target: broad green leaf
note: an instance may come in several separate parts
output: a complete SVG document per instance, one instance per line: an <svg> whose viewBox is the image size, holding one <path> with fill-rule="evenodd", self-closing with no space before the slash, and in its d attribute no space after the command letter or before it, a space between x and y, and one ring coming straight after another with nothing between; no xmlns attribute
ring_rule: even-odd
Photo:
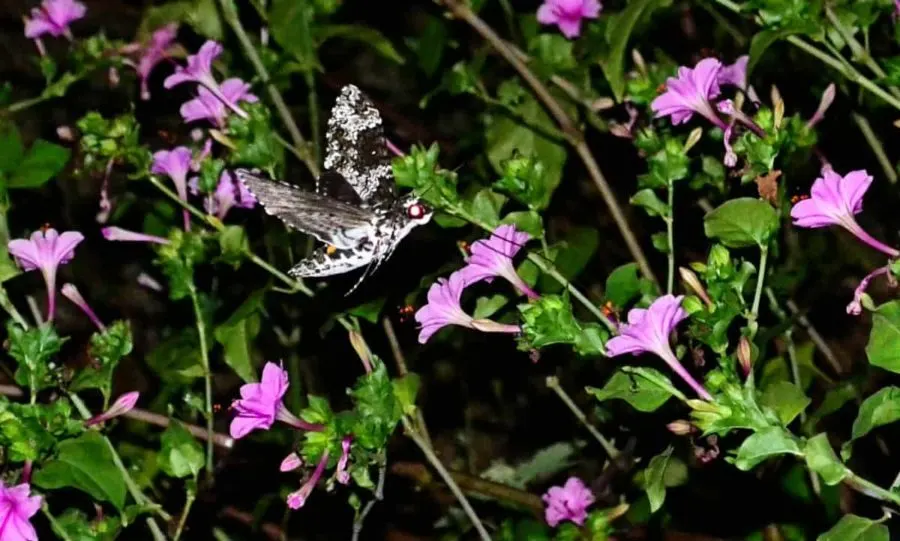
<svg viewBox="0 0 900 541"><path fill-rule="evenodd" d="M224 30L221 18L219 16L215 0L181 0L147 8L138 30L137 35L140 40L145 40L149 38L153 31L167 24L172 22L189 24L199 34L210 39L221 41L224 35Z"/></svg>
<svg viewBox="0 0 900 541"><path fill-rule="evenodd" d="M203 377L204 372L200 356L199 341L196 330L192 328L182 328L180 331L166 338L154 349L147 356L147 365L157 373L165 383L187 384L198 378Z"/></svg>
<svg viewBox="0 0 900 541"><path fill-rule="evenodd" d="M495 294L488 297L479 297L476 301L476 306L472 316L476 319L485 319L489 318L509 302L509 298L507 296L500 294Z"/></svg>
<svg viewBox="0 0 900 541"><path fill-rule="evenodd" d="M842 449L842 455L845 459L849 458L853 441L865 436L876 428L896 422L900 419L900 387L892 386L882 389L867 398L860 406L855 420L852 427L851 438Z"/></svg>
<svg viewBox="0 0 900 541"><path fill-rule="evenodd" d="M625 86L625 69L624 65L628 41L635 26L642 17L648 16L656 9L671 4L671 0L633 0L628 3L623 11L614 15L608 23L607 40L610 48L608 56L601 65L615 97L617 102L621 102L624 94Z"/></svg>
<svg viewBox="0 0 900 541"><path fill-rule="evenodd" d="M21 162L25 153L24 148L19 131L14 123L7 121L3 121L0 125L0 177L15 170Z"/></svg>
<svg viewBox="0 0 900 541"><path fill-rule="evenodd" d="M414 413L416 408L415 401L420 385L420 379L418 375L414 373L409 373L401 378L394 379L392 383L394 395L401 407L404 413L408 415Z"/></svg>
<svg viewBox="0 0 900 541"><path fill-rule="evenodd" d="M665 481L666 471L674 449L671 445L664 452L652 458L649 463L644 473L644 490L646 491L650 504L651 513L656 512L662 505L665 499L666 487Z"/></svg>
<svg viewBox="0 0 900 541"><path fill-rule="evenodd" d="M774 456L784 454L802 455L799 446L782 427L769 427L758 432L747 438L739 448L734 462L737 468L743 471L748 471L768 458Z"/></svg>
<svg viewBox="0 0 900 541"><path fill-rule="evenodd" d="M495 226L499 224L500 216L500 212L507 199L506 197L487 188L478 192L472 200L469 206L469 211L477 220L490 226Z"/></svg>
<svg viewBox="0 0 900 541"><path fill-rule="evenodd" d="M51 524L58 536L69 541L112 541L116 539L122 527L121 520L118 516L107 516L95 519L89 519L83 511L69 507L62 515L56 517L55 523ZM56 530L58 527L61 531Z"/></svg>
<svg viewBox="0 0 900 541"><path fill-rule="evenodd" d="M765 387L761 395L760 400L761 404L770 408L777 414L782 424L786 426L792 422L795 417L805 410L811 401L803 392L800 388L788 381L778 381Z"/></svg>
<svg viewBox="0 0 900 541"><path fill-rule="evenodd" d="M607 300L611 302L615 307L622 308L641 293L641 285L638 273L638 267L636 263L629 263L616 268L608 277L605 284Z"/></svg>
<svg viewBox="0 0 900 541"><path fill-rule="evenodd" d="M190 432L180 422L172 422L161 436L161 447L159 455L159 466L169 476L179 478L197 475L203 467L205 458L203 449Z"/></svg>
<svg viewBox="0 0 900 541"><path fill-rule="evenodd" d="M866 353L870 364L895 373L900 373L900 300L895 300L880 305L872 316L873 325L866 348Z"/></svg>
<svg viewBox="0 0 900 541"><path fill-rule="evenodd" d="M828 531L817 537L817 541L890 541L890 536L889 529L884 525L870 519L849 514L842 517L837 524Z"/></svg>
<svg viewBox="0 0 900 541"><path fill-rule="evenodd" d="M381 297L357 306L348 311L349 314L360 318L372 323L377 323L379 317L386 301L386 297Z"/></svg>
<svg viewBox="0 0 900 541"><path fill-rule="evenodd" d="M69 159L71 153L69 149L43 140L37 139L8 179L8 188L33 188L41 186L62 171Z"/></svg>
<svg viewBox="0 0 900 541"><path fill-rule="evenodd" d="M774 43L780 39L790 34L782 30L764 29L756 33L752 38L749 51L749 60L747 68L747 75L749 76L761 58L764 52Z"/></svg>
<svg viewBox="0 0 900 541"><path fill-rule="evenodd" d="M656 383L657 380L669 381L663 373L651 368L642 368L631 372L617 371L613 375L602 389L591 387L586 387L587 391L600 401L612 399L622 399L639 411L648 412L654 411L663 405L672 395L670 391ZM652 374L653 379L648 379L645 374Z"/></svg>
<svg viewBox="0 0 900 541"><path fill-rule="evenodd" d="M231 265L237 270L245 257L245 253L249 251L249 241L246 232L242 226L236 225L228 225L219 233L218 237L221 253L220 260Z"/></svg>
<svg viewBox="0 0 900 541"><path fill-rule="evenodd" d="M535 197L535 208L539 209L545 207L562 178L562 171L567 155L566 148L560 143L537 132L533 128L549 131L555 130L555 124L538 101L528 93L524 93L514 110L526 125L504 115L491 116L485 133L486 143L486 153L491 164L497 173L502 175L506 174L508 161L515 158L524 158L539 163L543 174L538 176L531 175L527 177L528 182L540 182L540 187L529 187L531 192L539 193L542 197Z"/></svg>
<svg viewBox="0 0 900 541"><path fill-rule="evenodd" d="M737 248L755 245L765 246L774 233L778 230L779 222L777 213L773 207L765 201L759 199L744 197L728 201L706 215L704 219L704 229L707 237L716 239L728 247Z"/></svg>
<svg viewBox="0 0 900 541"><path fill-rule="evenodd" d="M534 211L515 211L507 214L501 221L502 224L511 224L515 225L517 229L528 233L533 238L539 238L543 236L544 232L543 223L541 215Z"/></svg>
<svg viewBox="0 0 900 541"><path fill-rule="evenodd" d="M315 34L316 39L319 45L329 39L335 38L356 41L368 46L383 57L399 64L404 64L405 60L387 37L378 30L369 26L350 24L344 25L329 25L318 28Z"/></svg>
<svg viewBox="0 0 900 541"><path fill-rule="evenodd" d="M662 201L652 189L647 188L637 192L629 201L633 205L641 207L651 216L667 216L670 211L668 205Z"/></svg>
<svg viewBox="0 0 900 541"><path fill-rule="evenodd" d="M96 500L109 502L121 511L124 507L126 494L126 486L121 474L114 464L112 453L107 442L98 432L91 430L79 437L61 442L58 447L58 457L44 464L33 476L34 484L47 490L68 487L77 488L87 493Z"/></svg>
<svg viewBox="0 0 900 541"><path fill-rule="evenodd" d="M821 433L808 440L805 447L804 452L807 464L810 470L818 474L827 485L832 486L841 482L848 474L848 470L838 458L831 446L829 442L827 434Z"/></svg>
<svg viewBox="0 0 900 541"><path fill-rule="evenodd" d="M567 280L573 280L588 264L596 251L599 244L599 234L595 228L577 227L569 231L563 240L554 244L551 249L556 252L552 259L555 267ZM540 289L548 293L558 293L563 291L564 286L548 275L542 275L540 282Z"/></svg>
<svg viewBox="0 0 900 541"><path fill-rule="evenodd" d="M225 361L245 383L257 381L256 370L252 362L251 347L253 340L259 332L260 322L258 311L262 305L266 289L260 289L251 294L231 315L225 322L216 327L213 334L217 342L223 346Z"/></svg>

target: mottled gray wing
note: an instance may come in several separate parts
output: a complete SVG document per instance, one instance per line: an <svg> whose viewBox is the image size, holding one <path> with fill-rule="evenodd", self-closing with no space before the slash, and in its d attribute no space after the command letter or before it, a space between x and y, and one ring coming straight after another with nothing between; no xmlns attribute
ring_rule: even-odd
<svg viewBox="0 0 900 541"><path fill-rule="evenodd" d="M329 249L325 247L317 249L307 258L298 263L288 271L289 275L300 278L331 276L348 272L366 265L372 261L375 252L373 242L364 242L360 246L350 249Z"/></svg>
<svg viewBox="0 0 900 541"><path fill-rule="evenodd" d="M326 135L327 143L325 162L325 169L336 173L351 186L364 202L372 204L384 203L395 198L394 180L392 175L391 158L384 139L382 121L378 111L367 97L355 85L347 85L342 90L331 112ZM329 189L324 178L317 185L317 193L326 194Z"/></svg>
<svg viewBox="0 0 900 541"><path fill-rule="evenodd" d="M236 178L246 186L256 197L267 213L277 217L290 227L313 236L321 241L341 249L352 249L371 236L374 230L375 215L370 211L338 201L329 197L306 191L285 183L268 179L248 170L238 169L235 173Z"/></svg>

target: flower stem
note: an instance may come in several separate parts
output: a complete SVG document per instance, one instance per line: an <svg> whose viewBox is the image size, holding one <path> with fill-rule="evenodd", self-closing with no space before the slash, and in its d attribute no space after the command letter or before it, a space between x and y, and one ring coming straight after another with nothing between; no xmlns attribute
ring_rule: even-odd
<svg viewBox="0 0 900 541"><path fill-rule="evenodd" d="M207 345L206 328L195 285L191 283L189 289L191 299L195 315L197 331L198 331L201 360L204 373L205 395L204 414L206 418L206 425L208 437L206 443L206 470L210 480L214 477L213 463L214 449L214 420L212 404L212 376L210 368Z"/></svg>
<svg viewBox="0 0 900 541"><path fill-rule="evenodd" d="M558 377L551 376L546 378L546 386L555 392L557 395L583 426L591 433L611 459L615 460L620 454L613 443L605 438L588 420L584 413L559 384Z"/></svg>
<svg viewBox="0 0 900 541"><path fill-rule="evenodd" d="M72 541L71 537L67 533L50 511L46 503L46 499L44 499L44 503L41 507L42 514L46 517L54 534L58 536L61 541Z"/></svg>
<svg viewBox="0 0 900 541"><path fill-rule="evenodd" d="M891 184L896 184L898 180L898 175L886 153L882 143L872 129L867 119L858 113L854 112L850 115L858 127L875 155L885 175Z"/></svg>
<svg viewBox="0 0 900 541"><path fill-rule="evenodd" d="M859 476L853 472L848 470L848 474L844 481L848 486L861 493L876 499L894 504L900 506L900 494L885 489Z"/></svg>
<svg viewBox="0 0 900 541"><path fill-rule="evenodd" d="M674 182L669 182L667 187L668 197L668 214L665 218L667 229L668 248L667 253L668 263L667 286L667 293L672 295L674 286L675 261L674 246Z"/></svg>
<svg viewBox="0 0 900 541"><path fill-rule="evenodd" d="M130 475L122 460L114 446L107 436L103 435L102 437L112 455L114 465L119 471L122 476L129 493L138 505L150 506L152 512L156 514L161 518L166 521L172 518L163 508L149 499L140 489ZM93 416L90 411L81 399L74 393L69 393L70 400L83 419L87 420ZM153 517L147 516L146 523L150 530L155 541L165 541L166 537Z"/></svg>
<svg viewBox="0 0 900 541"><path fill-rule="evenodd" d="M757 321L758 313L766 272L768 255L768 245L764 245L760 247L760 257L757 280L750 316L751 321Z"/></svg>
<svg viewBox="0 0 900 541"><path fill-rule="evenodd" d="M24 318L18 311L12 303L5 288L0 285L0 308L7 312L14 321L24 329L27 329L29 326Z"/></svg>
<svg viewBox="0 0 900 541"><path fill-rule="evenodd" d="M186 501L177 525L176 530L173 536L173 541L178 541L181 536L189 514L196 497L195 491L192 487L188 487L186 491Z"/></svg>
<svg viewBox="0 0 900 541"><path fill-rule="evenodd" d="M403 417L402 421L405 428L407 436L418 446L425 456L428 461L435 469L459 502L464 511L469 518L480 537L482 541L492 541L490 536L466 497L451 475L441 462L433 450L423 438L413 427L412 423L407 417Z"/></svg>
<svg viewBox="0 0 900 541"><path fill-rule="evenodd" d="M318 177L320 173L318 163L309 151L308 146L291 115L288 106L272 81L266 68L249 37L241 24L236 7L233 0L219 0L223 16L236 35L244 51L245 55L253 66L266 88L270 98L290 135L298 154L303 156L302 160L313 176Z"/></svg>
<svg viewBox="0 0 900 541"><path fill-rule="evenodd" d="M351 541L358 541L363 529L365 519L371 510L378 501L382 501L384 497L384 486L387 468L387 462L386 451L383 450L378 456L379 470L378 478L375 492L373 498L365 506L358 515L353 524L352 536Z"/></svg>

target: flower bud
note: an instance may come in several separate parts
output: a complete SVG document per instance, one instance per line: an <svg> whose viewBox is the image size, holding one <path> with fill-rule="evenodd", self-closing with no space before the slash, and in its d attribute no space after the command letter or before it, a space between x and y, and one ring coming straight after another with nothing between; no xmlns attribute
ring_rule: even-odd
<svg viewBox="0 0 900 541"><path fill-rule="evenodd" d="M750 342L746 336L742 336L739 341L737 351L737 357L741 368L745 377L749 376L752 370L752 351Z"/></svg>
<svg viewBox="0 0 900 541"><path fill-rule="evenodd" d="M140 394L139 392L133 391L121 395L108 410L84 422L84 426L87 427L104 422L118 416L120 416L132 410L135 406Z"/></svg>
<svg viewBox="0 0 900 541"><path fill-rule="evenodd" d="M834 101L836 91L835 86L832 82L823 93L817 110L807 123L806 128L813 128L823 119L826 112Z"/></svg>
<svg viewBox="0 0 900 541"><path fill-rule="evenodd" d="M685 143L684 148L684 152L687 153L691 148L697 144L702 136L703 130L699 127L698 127L691 131Z"/></svg>
<svg viewBox="0 0 900 541"><path fill-rule="evenodd" d="M57 126L57 130L56 130L58 138L62 141L71 142L75 140L75 135L73 130L70 126L66 125Z"/></svg>
<svg viewBox="0 0 900 541"><path fill-rule="evenodd" d="M292 471L304 465L303 459L297 454L297 453L293 452L286 456L283 460L280 465L280 471L285 472Z"/></svg>
<svg viewBox="0 0 900 541"><path fill-rule="evenodd" d="M348 331L349 341L361 360L367 373L372 373L372 355L364 339L360 333L354 330Z"/></svg>
<svg viewBox="0 0 900 541"><path fill-rule="evenodd" d="M693 271L684 267L679 267L679 273L683 282L684 282L685 286L693 292L705 302L709 308L712 308L714 304L708 295L705 289L697 276Z"/></svg>
<svg viewBox="0 0 900 541"><path fill-rule="evenodd" d="M774 117L773 125L775 129L779 129L781 126L783 121L785 110L785 104L777 87L773 85L770 92L771 101L773 105Z"/></svg>
<svg viewBox="0 0 900 541"><path fill-rule="evenodd" d="M667 427L672 433L679 436L683 436L688 435L696 431L695 427L687 420L677 420L668 424Z"/></svg>

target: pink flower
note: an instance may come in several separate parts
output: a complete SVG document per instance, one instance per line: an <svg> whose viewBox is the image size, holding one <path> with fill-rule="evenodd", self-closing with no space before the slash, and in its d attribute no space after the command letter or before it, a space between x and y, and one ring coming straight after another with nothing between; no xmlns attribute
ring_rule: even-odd
<svg viewBox="0 0 900 541"><path fill-rule="evenodd" d="M279 468L281 472L285 472L292 471L302 466L303 466L303 460L297 453L293 452L286 456L282 461Z"/></svg>
<svg viewBox="0 0 900 541"><path fill-rule="evenodd" d="M186 82L196 82L207 89L227 107L243 118L248 118L247 113L239 108L237 104L226 97L216 80L212 72L212 63L223 51L222 45L209 39L203 45L197 54L187 57L187 67L177 66L175 73L169 76L164 82L164 87L168 89Z"/></svg>
<svg viewBox="0 0 900 541"><path fill-rule="evenodd" d="M286 501L289 508L295 510L301 508L305 503L317 483L321 477L328 462L329 452L327 448L323 453L313 473L307 481L302 485L300 489L288 495Z"/></svg>
<svg viewBox="0 0 900 541"><path fill-rule="evenodd" d="M471 248L471 254L463 271L466 276L467 285L482 280L491 280L497 276L502 276L530 298L536 298L540 297L519 277L514 267L512 259L530 238L528 233L517 231L514 225L500 225L492 234L489 239L476 241Z"/></svg>
<svg viewBox="0 0 900 541"><path fill-rule="evenodd" d="M345 485L349 483L350 479L350 475L347 469L350 455L350 450L353 437L348 435L343 438L342 443L342 454L338 462L336 470L337 478L338 482Z"/></svg>
<svg viewBox="0 0 900 541"><path fill-rule="evenodd" d="M204 207L207 213L215 215L222 221L230 209L234 207L249 209L254 207L257 202L255 195L242 183L236 182L228 171L223 171L215 192L208 197L204 203ZM198 181L196 177L190 183L191 193L197 195L199 191Z"/></svg>
<svg viewBox="0 0 900 541"><path fill-rule="evenodd" d="M570 39L577 37L581 31L581 19L596 19L603 7L598 0L546 0L537 10L537 20L544 25L554 24L558 26L563 35Z"/></svg>
<svg viewBox="0 0 900 541"><path fill-rule="evenodd" d="M0 541L38 541L37 534L29 519L39 511L42 503L42 496L30 496L30 484L24 483L8 488L4 484L0 478Z"/></svg>
<svg viewBox="0 0 900 541"><path fill-rule="evenodd" d="M169 240L165 238L153 235L145 234L128 230L114 226L101 228L101 235L107 240L114 241L137 242L142 242L160 244L170 244Z"/></svg>
<svg viewBox="0 0 900 541"><path fill-rule="evenodd" d="M874 179L864 170L853 171L842 177L829 167L823 169L820 177L813 184L810 197L795 204L791 210L794 225L807 228L817 228L838 225L844 228L863 242L893 258L900 254L897 250L884 244L870 236L856 221L854 216L862 211L862 199Z"/></svg>
<svg viewBox="0 0 900 541"><path fill-rule="evenodd" d="M187 175L191 169L192 161L192 153L190 149L184 146L180 146L168 151L163 150L156 152L153 156L153 162L151 168L151 172L157 174L163 174L167 176L174 182L179 198L186 202L187 200ZM184 230L190 231L190 216L188 211L184 208L183 212Z"/></svg>
<svg viewBox="0 0 900 541"><path fill-rule="evenodd" d="M70 283L65 283L61 289L61 293L68 299L79 307L97 327L102 332L106 332L106 327L91 308L76 287L76 286Z"/></svg>
<svg viewBox="0 0 900 541"><path fill-rule="evenodd" d="M716 58L707 58L697 63L694 68L680 67L677 78L668 78L666 84L666 91L651 102L651 108L654 112L656 118L670 116L674 125L685 123L691 119L694 113L702 115L715 125L724 130L727 126L717 115L709 101L720 94L719 79L722 64Z"/></svg>
<svg viewBox="0 0 900 541"><path fill-rule="evenodd" d="M86 6L76 0L44 0L39 8L34 8L31 13L31 18L25 21L25 38L35 39L47 34L55 37L66 36L70 38L69 26L73 21L83 18L86 12Z"/></svg>
<svg viewBox="0 0 900 541"><path fill-rule="evenodd" d="M138 391L133 391L124 394L119 397L108 410L84 422L84 426L86 427L105 422L111 419L125 414L134 408L140 395Z"/></svg>
<svg viewBox="0 0 900 541"><path fill-rule="evenodd" d="M122 49L126 53L133 53L137 55L137 62L126 62L136 69L140 82L141 99L146 100L150 98L150 93L148 87L148 80L151 73L156 66L165 59L170 57L173 52L173 43L177 35L178 24L170 23L155 30L147 42L131 44Z"/></svg>
<svg viewBox="0 0 900 541"><path fill-rule="evenodd" d="M806 125L807 129L811 129L824 119L825 114L835 99L836 89L834 83L831 83L825 90L822 95L820 102L813 116L809 120Z"/></svg>
<svg viewBox="0 0 900 541"><path fill-rule="evenodd" d="M749 59L749 55L742 55L733 64L721 67L717 80L719 85L729 85L737 87L741 89L745 89L747 84L747 68Z"/></svg>
<svg viewBox="0 0 900 541"><path fill-rule="evenodd" d="M552 527L556 527L560 522L568 520L582 526L587 517L587 508L594 503L595 499L592 493L578 477L570 477L563 487L557 486L552 487L541 497L546 504L545 515L545 521Z"/></svg>
<svg viewBox="0 0 900 541"><path fill-rule="evenodd" d="M230 433L233 438L238 439L243 437L253 430L258 429L268 430L277 419L296 428L314 431L322 431L321 425L306 422L298 418L288 411L283 403L283 397L289 385L288 374L284 369L272 362L267 362L263 370L261 383L249 383L242 386L240 390L241 398L234 402L233 407L237 414L230 425Z"/></svg>
<svg viewBox="0 0 900 541"><path fill-rule="evenodd" d="M479 330L483 332L497 332L516 333L520 332L520 328L515 325L503 324L488 320L477 320L463 311L460 305L460 300L462 292L469 283L465 269L454 272L448 279L439 278L430 288L427 295L428 303L416 312L415 319L421 326L418 341L422 344L426 343L435 332L448 325L456 325Z"/></svg>
<svg viewBox="0 0 900 541"><path fill-rule="evenodd" d="M55 286L56 274L58 266L69 262L74 256L74 251L77 245L85 238L80 232L72 231L65 232L60 235L55 229L49 228L45 230L34 231L29 240L21 239L16 239L9 242L8 247L9 253L14 256L18 264L25 272L37 269L41 271L46 285L48 298L48 311L47 320L51 322L55 313L55 299L56 291Z"/></svg>
<svg viewBox="0 0 900 541"><path fill-rule="evenodd" d="M678 361L669 345L669 336L679 322L687 318L688 314L681 306L682 297L669 294L656 299L648 309L635 308L629 311L627 324L620 325L619 335L610 339L606 344L607 354L612 357L628 353L636 355L647 352L655 354L663 360L703 399L712 400L712 396L687 371Z"/></svg>
<svg viewBox="0 0 900 541"><path fill-rule="evenodd" d="M184 122L190 122L204 119L209 120L218 127L224 127L225 122L228 112L224 103L205 87L201 86L197 89L198 97L184 103L179 110ZM222 95L230 102L235 103L242 101L253 103L258 102L258 97L249 92L251 85L238 78L231 78L224 81L221 86Z"/></svg>
<svg viewBox="0 0 900 541"><path fill-rule="evenodd" d="M851 315L857 316L862 313L862 297L872 280L878 276L885 274L887 274L891 282L894 282L892 285L896 285L893 279L890 274L890 266L885 266L874 270L863 278L854 292L854 299L846 306L846 312Z"/></svg>

